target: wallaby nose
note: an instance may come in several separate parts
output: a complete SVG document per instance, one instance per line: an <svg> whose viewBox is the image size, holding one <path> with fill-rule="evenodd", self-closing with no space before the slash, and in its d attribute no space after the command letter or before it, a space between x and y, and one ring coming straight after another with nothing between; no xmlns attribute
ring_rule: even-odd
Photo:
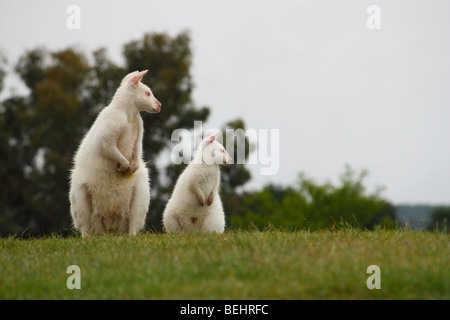
<svg viewBox="0 0 450 320"><path fill-rule="evenodd" d="M159 113L160 109L161 111L162 105L159 101L155 99L156 100L157 110Z"/></svg>
<svg viewBox="0 0 450 320"><path fill-rule="evenodd" d="M228 165L232 164L233 160L232 160L231 156L227 155L226 164Z"/></svg>

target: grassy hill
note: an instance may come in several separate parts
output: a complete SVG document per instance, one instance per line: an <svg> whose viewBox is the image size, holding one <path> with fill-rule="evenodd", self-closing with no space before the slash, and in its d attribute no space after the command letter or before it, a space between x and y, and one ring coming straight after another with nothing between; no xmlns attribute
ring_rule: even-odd
<svg viewBox="0 0 450 320"><path fill-rule="evenodd" d="M0 299L450 299L449 246L449 235L417 231L366 231L347 229L338 231L311 232L257 231L228 231L221 235L213 234L193 234L175 235L142 233L135 237L121 236L105 236L82 239L78 237L62 238L57 236L27 240L11 238L0 239ZM369 290L365 283L370 275L365 272L369 265L379 265L381 272L381 289ZM71 274L65 273L69 265L79 265L81 273L81 290L69 290L65 284Z"/></svg>

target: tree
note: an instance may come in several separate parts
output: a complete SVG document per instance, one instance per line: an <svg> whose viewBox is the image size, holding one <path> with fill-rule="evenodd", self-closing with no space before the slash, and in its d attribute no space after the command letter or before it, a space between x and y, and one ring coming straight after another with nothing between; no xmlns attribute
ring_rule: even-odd
<svg viewBox="0 0 450 320"><path fill-rule="evenodd" d="M233 165L227 166L222 169L223 176L222 179L222 188L227 194L236 193L238 188L246 184L251 178L251 174L245 166L245 161L248 160L249 154L253 151L255 146L249 142L249 140L245 135L246 126L243 120L238 118L225 124L224 128L222 129L223 135L223 144L226 148L228 144L233 145L233 151L227 148L227 152L233 155ZM242 159L244 163L239 163L238 159ZM228 143L228 140L232 140L233 142Z"/></svg>
<svg viewBox="0 0 450 320"><path fill-rule="evenodd" d="M291 229L306 229L316 230L326 228L334 228L344 225L349 225L371 229L377 225L390 228L395 226L395 214L394 207L380 196L380 189L371 194L367 194L363 182L368 173L364 170L358 175L347 165L340 179L340 186L335 186L330 182L319 184L301 172L299 176L299 182L297 187L289 187L285 188L271 185L265 187L262 191L244 194L242 201L242 210L230 220L235 227L245 227L252 225L263 228L269 225Z"/></svg>
<svg viewBox="0 0 450 320"><path fill-rule="evenodd" d="M444 232L448 234L450 229L450 207L440 206L433 208L433 210L431 214L431 217L432 221L428 228L430 230L436 230Z"/></svg>
<svg viewBox="0 0 450 320"><path fill-rule="evenodd" d="M3 89L3 85L4 79L6 75L6 70L7 61L6 59L0 51L0 94Z"/></svg>
<svg viewBox="0 0 450 320"><path fill-rule="evenodd" d="M254 149L255 147L245 135L246 126L243 120L239 118L225 124L224 128L222 128L223 144L233 159L233 164L228 166L223 166L221 169L221 197L226 215L227 225L230 224L230 218L240 210L242 193L238 190L245 185L251 178L251 172L246 168L245 163L248 159L249 155ZM233 145L233 149L228 148L227 145Z"/></svg>
<svg viewBox="0 0 450 320"><path fill-rule="evenodd" d="M2 123L1 132L7 137L3 152L10 164L7 171L2 172L3 180L9 182L5 192L5 204L0 215L9 219L13 227L2 227L2 233L28 230L28 234L33 235L52 232L70 224L68 213L67 188L69 171L73 149L76 145L84 127L88 123L83 108L83 91L90 69L86 59L82 54L70 49L51 53L41 48L26 52L20 59L15 69L31 92L28 96L21 97L15 96L4 101L0 119Z"/></svg>
<svg viewBox="0 0 450 320"><path fill-rule="evenodd" d="M17 109L21 110L25 103L25 99L17 98L13 98L0 104L0 138L2 142L0 145L0 154L2 157L2 164L0 167L0 179L2 187L2 192L0 192L0 234L15 233L23 230L19 220L16 216L23 216L27 211L27 205L21 191L27 188L24 177L25 173L23 167L28 164L30 159L27 148L23 148L24 142L21 138L21 115L11 106L16 105L21 106ZM3 83L6 72L6 60L2 57L0 60L0 92L3 87Z"/></svg>

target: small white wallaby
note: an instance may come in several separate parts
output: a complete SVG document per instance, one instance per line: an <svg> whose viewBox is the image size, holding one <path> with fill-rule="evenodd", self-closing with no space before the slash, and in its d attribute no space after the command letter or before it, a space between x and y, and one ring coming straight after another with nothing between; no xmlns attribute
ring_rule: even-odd
<svg viewBox="0 0 450 320"><path fill-rule="evenodd" d="M142 78L149 70L140 72L136 71L126 75L114 95L110 104L101 111L90 129L82 141L74 158L74 164L71 174L70 195L69 193L71 214L74 225L85 237L91 232L101 234L106 232L136 234L143 228L150 201L150 182L149 173L142 158L143 121L139 112L159 113L161 109L161 103L154 97L150 88L140 82Z"/></svg>
<svg viewBox="0 0 450 320"><path fill-rule="evenodd" d="M225 150L222 144L216 141L216 137L220 132L203 140L197 149L195 153L193 161L189 164L179 177L163 214L163 223L166 231L170 233L187 232L212 232L223 233L225 226L225 218L222 203L219 195L220 177L220 172L219 165L228 165L232 163L232 159Z"/></svg>

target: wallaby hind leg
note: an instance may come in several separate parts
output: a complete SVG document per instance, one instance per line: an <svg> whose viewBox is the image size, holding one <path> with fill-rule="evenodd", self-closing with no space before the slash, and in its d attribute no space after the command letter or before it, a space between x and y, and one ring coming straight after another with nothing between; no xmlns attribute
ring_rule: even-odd
<svg viewBox="0 0 450 320"><path fill-rule="evenodd" d="M129 218L127 217L118 217L119 221L118 228L118 233L121 234L128 234L129 232Z"/></svg>
<svg viewBox="0 0 450 320"><path fill-rule="evenodd" d="M201 230L201 232L209 232L224 233L225 221L223 213L219 212L215 212L207 215L203 223Z"/></svg>
<svg viewBox="0 0 450 320"><path fill-rule="evenodd" d="M225 218L222 203L219 196L218 198L217 194L215 198L216 198L210 207L208 214L204 219L201 231L204 232L210 232L223 233L225 226Z"/></svg>
<svg viewBox="0 0 450 320"><path fill-rule="evenodd" d="M71 213L74 226L80 231L83 237L89 236L89 231L91 227L91 216L93 212L93 208L92 197L87 185L83 183L82 185L74 186L71 189L70 195L71 209Z"/></svg>
<svg viewBox="0 0 450 320"><path fill-rule="evenodd" d="M147 213L150 201L150 190L148 170L145 166L145 164L141 164L140 168L135 172L136 178L136 182L133 188L130 200L129 212L128 229L128 233L131 235L135 235L144 228L145 222L146 213Z"/></svg>
<svg viewBox="0 0 450 320"><path fill-rule="evenodd" d="M91 229L94 233L98 235L106 233L107 230L105 226L105 220L106 218L101 215L100 214L97 210L94 209L94 211L91 215Z"/></svg>
<svg viewBox="0 0 450 320"><path fill-rule="evenodd" d="M164 217L163 222L165 231L169 233L181 233L183 230L177 216L174 214L173 213L166 214L168 215Z"/></svg>

